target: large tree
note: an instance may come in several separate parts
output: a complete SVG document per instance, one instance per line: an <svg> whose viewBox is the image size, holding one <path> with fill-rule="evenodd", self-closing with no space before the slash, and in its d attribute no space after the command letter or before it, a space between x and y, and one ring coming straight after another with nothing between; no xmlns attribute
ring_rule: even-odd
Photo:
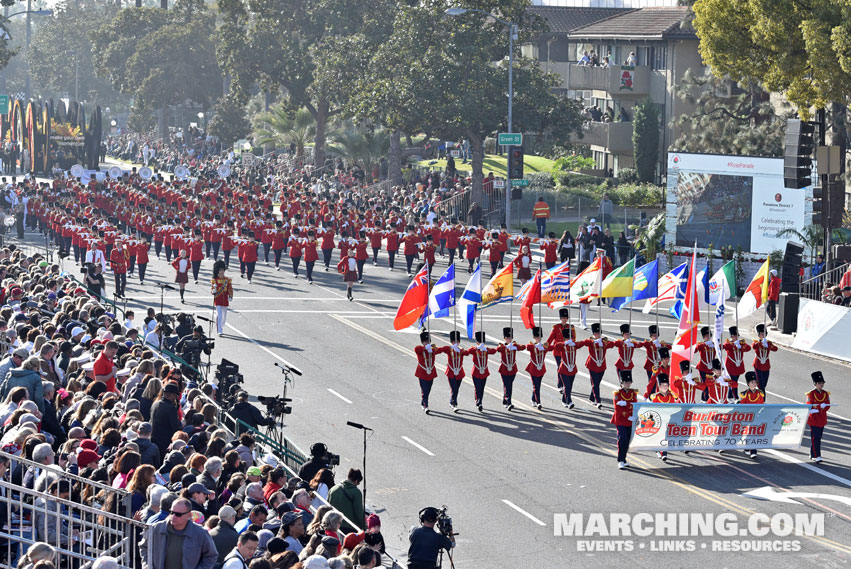
<svg viewBox="0 0 851 569"><path fill-rule="evenodd" d="M338 54L350 37L357 37L366 42L381 42L386 35L386 27L391 23L395 2L388 0L318 0L311 2L300 0L220 0L218 4L222 17L217 54L221 67L232 79L231 86L244 100L255 85L259 84L263 89L279 94L286 92L291 112L304 107L313 116L316 126L314 140L314 161L318 166L325 162L326 129L329 119L340 112L350 94L348 89L333 88L340 84L338 78L330 76L320 68L320 62Z"/></svg>
<svg viewBox="0 0 851 569"><path fill-rule="evenodd" d="M37 33L33 35L28 55L33 82L39 87L43 96L63 97L68 96L84 101L94 102L102 106L119 103L126 104L126 98L115 91L105 79L96 76L95 72L90 34L115 17L120 9L116 4L85 1L69 5L66 1L53 6L53 16L40 25Z"/></svg>
<svg viewBox="0 0 851 569"><path fill-rule="evenodd" d="M391 35L370 54L366 70L355 82L351 102L357 115L383 125L392 131L422 132L449 140L468 139L471 145L474 199L479 199L483 175L484 138L507 128L507 74L508 35L504 25L486 15L472 12L451 19L445 13L448 4L442 0L424 0L402 6L397 12ZM548 134L556 140L567 140L569 134L580 129L580 111L577 102L552 95L553 78L544 74L536 63L525 59L515 52L513 131ZM529 17L526 0L504 0L500 2L478 0L461 3L464 8L476 8L517 24L520 32L516 45L542 29L540 20Z"/></svg>
<svg viewBox="0 0 851 569"><path fill-rule="evenodd" d="M783 142L786 117L778 116L768 99L768 94L753 81L737 86L738 93L728 97L724 92L732 85L728 78L719 78L711 74L698 74L688 70L675 90L676 97L696 107L693 111L675 118L672 123L681 130L679 136L671 145L671 151L703 153L765 156L781 156L783 152Z"/></svg>
<svg viewBox="0 0 851 569"><path fill-rule="evenodd" d="M114 88L134 97L134 107L140 110L152 110L182 103L189 99L207 110L221 93L222 78L215 56L215 14L200 0L178 0L170 12L159 8L126 8L120 11L115 19L92 34L95 63Z"/></svg>

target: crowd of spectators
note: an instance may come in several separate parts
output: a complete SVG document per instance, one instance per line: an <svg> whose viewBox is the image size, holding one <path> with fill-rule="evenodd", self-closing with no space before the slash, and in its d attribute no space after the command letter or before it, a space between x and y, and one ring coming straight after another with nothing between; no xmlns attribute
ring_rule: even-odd
<svg viewBox="0 0 851 569"><path fill-rule="evenodd" d="M40 493L26 514L4 504L0 509L0 518L23 516L18 522L32 524L34 544L24 550L11 541L0 541L0 557L22 569L50 569L80 566L64 553L81 550L69 505L76 503L145 523L144 531L138 529L138 550L129 554L139 569L238 569L374 567L380 563L384 546L378 517L353 507L351 500L362 502L359 471L352 470L345 481L336 484L333 471L324 465L306 479L288 475L284 467L256 459L255 442L250 432L235 438L220 425L214 383L195 384L184 377L180 367L137 338L134 320L120 318L86 292L75 279L38 254L28 255L12 246L0 250L0 368L0 480ZM105 557L95 562L95 569L115 569L116 559ZM87 481L100 483L114 491L93 492ZM340 511L352 516L353 527L344 521ZM10 495L0 488L0 501ZM336 509L321 502L326 497Z"/></svg>

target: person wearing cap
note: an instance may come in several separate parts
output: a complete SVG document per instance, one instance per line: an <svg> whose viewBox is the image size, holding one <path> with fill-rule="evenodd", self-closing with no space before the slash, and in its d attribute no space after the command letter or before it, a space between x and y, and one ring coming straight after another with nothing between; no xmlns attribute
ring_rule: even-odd
<svg viewBox="0 0 851 569"><path fill-rule="evenodd" d="M302 516L292 511L284 513L281 517L280 535L282 535L290 551L294 551L296 554L300 554L304 546L300 543L300 538L305 535L305 527Z"/></svg>
<svg viewBox="0 0 851 569"><path fill-rule="evenodd" d="M460 347L461 333L457 330L453 330L449 334L450 345L436 348L436 354L447 354L447 365L445 372L450 388L450 406L453 412L459 412L458 403L458 392L465 376L465 372L463 368L463 361L468 352Z"/></svg>
<svg viewBox="0 0 851 569"><path fill-rule="evenodd" d="M240 258L245 268L245 277L247 278L248 284L250 284L253 276L258 258L258 250L259 244L255 238L255 234L253 231L249 231L247 235L247 239L241 244L242 246Z"/></svg>
<svg viewBox="0 0 851 569"><path fill-rule="evenodd" d="M110 264L114 275L115 283L115 295L124 298L124 291L126 287L126 281L129 259L129 255L122 242L118 240L110 253Z"/></svg>
<svg viewBox="0 0 851 569"><path fill-rule="evenodd" d="M317 248L319 244L316 238L315 232L312 230L307 231L307 238L303 245L307 284L313 284L313 272L315 265L319 258Z"/></svg>
<svg viewBox="0 0 851 569"><path fill-rule="evenodd" d="M660 363L659 351L662 347L670 349L670 345L663 341L659 340L659 330L657 325L650 325L648 328L648 340L639 343L638 347L644 348L646 356L644 367L648 380L648 390L645 395L646 398L653 391L649 389L651 379L654 373L654 368L659 367Z"/></svg>
<svg viewBox="0 0 851 569"><path fill-rule="evenodd" d="M572 398L572 390L575 377L578 372L577 361L577 350L578 346L576 342L575 327L569 324L569 327L561 330L562 338L556 341L548 341L546 345L551 349L557 362L557 386L560 393L563 406L569 409L574 409L574 404Z"/></svg>
<svg viewBox="0 0 851 569"><path fill-rule="evenodd" d="M428 399L434 380L437 375L435 361L436 350L432 345L430 341L430 336L428 332L422 332L420 335L421 345L415 347L414 351L417 358L417 366L415 375L418 379L421 389L421 404L424 412L429 415ZM352 255L354 250L349 250Z"/></svg>
<svg viewBox="0 0 851 569"><path fill-rule="evenodd" d="M613 393L614 410L610 422L615 425L617 430L618 468L623 469L629 467L626 459L633 427L633 404L638 401L638 390L632 388L632 371L623 369L618 371L621 388Z"/></svg>
<svg viewBox="0 0 851 569"><path fill-rule="evenodd" d="M138 268L138 275L141 283L143 286L147 267L149 263L150 237L148 236L137 241L133 248L133 254L135 254L136 260L136 265Z"/></svg>
<svg viewBox="0 0 851 569"><path fill-rule="evenodd" d="M720 360L716 358L714 358L711 365L712 369L711 373L705 375L703 381L703 390L706 395L705 402L709 404L719 404L726 403L729 384Z"/></svg>
<svg viewBox="0 0 851 569"><path fill-rule="evenodd" d="M524 348L517 345L513 338L513 329L509 327L504 327L503 332L504 342L497 345L497 350L500 355L501 362L499 370L502 380L504 389L503 400L503 407L510 411L514 408L512 401L513 384L518 370L517 365L517 357L518 351Z"/></svg>
<svg viewBox="0 0 851 569"><path fill-rule="evenodd" d="M180 256L171 263L176 272L174 282L179 284L179 291L181 303L185 304L184 294L185 292L185 287L188 282L188 273L191 267L191 263L187 256L187 251L184 249L180 249Z"/></svg>
<svg viewBox="0 0 851 569"><path fill-rule="evenodd" d="M757 375L754 371L750 371L745 374L748 389L740 393L739 404L765 404L765 398L764 394L759 387L759 380ZM749 455L751 459L756 459L757 455L756 449L744 450L744 452Z"/></svg>
<svg viewBox="0 0 851 569"><path fill-rule="evenodd" d="M712 362L717 356L714 344L711 339L711 330L707 325L700 329L702 340L695 346L695 350L699 358L696 368L700 376L700 381L697 387L702 390L702 400L707 402L708 393L704 386L708 377L713 374Z"/></svg>
<svg viewBox="0 0 851 569"><path fill-rule="evenodd" d="M369 245L365 230L360 230L358 233L358 239L354 246L355 252L355 257L357 269L358 283L363 285L363 272L365 264L369 256L367 249Z"/></svg>
<svg viewBox="0 0 851 569"><path fill-rule="evenodd" d="M559 309L558 315L559 313L560 322L553 325L550 333L546 341L547 345L553 346L552 345L557 342L561 342L564 338L563 333L564 330L569 330L573 327L569 323L569 310L566 306ZM554 356L556 361L557 366L560 365L560 354L554 352Z"/></svg>
<svg viewBox="0 0 851 569"><path fill-rule="evenodd" d="M684 403L688 404L692 404L696 402L697 382L694 380L690 362L686 360L679 361L680 375L674 382L673 389L678 398Z"/></svg>
<svg viewBox="0 0 851 569"><path fill-rule="evenodd" d="M674 393L669 388L669 377L667 372L663 373L658 373L655 377L657 389L650 397L650 401L654 403L666 404L679 403L680 401ZM667 451L658 451L657 456L663 461L667 461Z"/></svg>
<svg viewBox="0 0 851 569"><path fill-rule="evenodd" d="M806 404L810 406L807 422L810 428L810 436L811 440L810 451L810 457L813 462L822 462L821 449L821 443L823 432L827 422L827 412L830 407L830 392L824 390L825 380L822 371L816 371L811 374L814 388L806 394Z"/></svg>
<svg viewBox="0 0 851 569"><path fill-rule="evenodd" d="M222 335L226 322L228 307L233 298L233 292L232 281L229 277L225 276L226 265L224 261L215 261L213 271L214 275L211 281L211 292L213 296L213 300L216 313L216 324L217 334Z"/></svg>
<svg viewBox="0 0 851 569"><path fill-rule="evenodd" d="M486 334L482 331L477 331L475 334L476 345L466 350L466 354L472 356L473 364L471 375L474 385L474 390L475 404L479 412L483 412L483 397L487 379L489 375L488 362L489 355L497 353L496 348L489 348L485 346Z"/></svg>
<svg viewBox="0 0 851 569"><path fill-rule="evenodd" d="M600 394L600 386L607 367L606 360L606 351L613 347L613 343L601 336L602 331L600 323L593 323L591 327L592 331L592 337L577 343L577 348L587 347L589 352L586 364L590 377L591 385L591 391L589 399L598 409L602 409L602 400Z"/></svg>
<svg viewBox="0 0 851 569"><path fill-rule="evenodd" d="M547 269L551 269L556 263L558 259L558 241L554 232L548 232L548 238L540 243L539 249L544 252L544 263Z"/></svg>
<svg viewBox="0 0 851 569"><path fill-rule="evenodd" d="M776 269L771 269L769 272L769 278L767 296L766 313L772 324L775 324L777 316L777 304L779 300L779 296L781 287L781 280Z"/></svg>
<svg viewBox="0 0 851 569"><path fill-rule="evenodd" d="M667 377L670 377L670 353L668 348L659 348L657 351L658 365L654 367L644 394L644 399L650 399L652 395L658 387L658 376L663 374Z"/></svg>
<svg viewBox="0 0 851 569"><path fill-rule="evenodd" d="M463 237L463 244L466 248L465 257L468 262L468 274L472 274L475 268L476 262L479 259L482 245L481 241L478 237L474 228L470 228L467 236Z"/></svg>
<svg viewBox="0 0 851 569"><path fill-rule="evenodd" d="M217 550L218 558L215 568L220 568L225 558L233 549L237 545L239 534L234 528L237 516L236 512L231 506L225 505L219 510L218 515L220 519L219 524L209 532Z"/></svg>
<svg viewBox="0 0 851 569"><path fill-rule="evenodd" d="M632 341L630 325L625 323L620 325L621 339L612 342L613 346L617 348L619 356L615 364L617 372L625 369L632 370L634 366L632 359L636 348L640 347L641 344Z"/></svg>
<svg viewBox="0 0 851 569"><path fill-rule="evenodd" d="M522 347L524 349L530 353L530 361L525 369L530 376L532 383L532 392L531 396L532 404L537 410L542 410L540 391L542 380L546 372L545 361L547 352L552 351L552 346L542 343L543 332L540 327L533 327L532 331L533 341ZM514 407L512 405L509 410Z"/></svg>
<svg viewBox="0 0 851 569"><path fill-rule="evenodd" d="M754 370L759 383L759 390L764 393L766 389L769 378L771 365L770 362L770 353L778 351L778 347L773 343L767 340L767 332L765 324L759 324L755 327L759 338L754 340L751 346L755 353L753 364Z"/></svg>
<svg viewBox="0 0 851 569"><path fill-rule="evenodd" d="M731 401L737 400L738 396L738 378L745 373L744 360L744 353L751 350L751 346L740 340L737 326L731 326L729 330L730 337L723 343L722 348L726 355L724 363L727 374L731 377L728 381L729 387L727 399Z"/></svg>

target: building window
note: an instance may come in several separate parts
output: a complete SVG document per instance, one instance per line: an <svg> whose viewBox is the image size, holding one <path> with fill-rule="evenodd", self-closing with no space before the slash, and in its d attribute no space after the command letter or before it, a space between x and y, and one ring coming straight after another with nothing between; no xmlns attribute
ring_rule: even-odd
<svg viewBox="0 0 851 569"><path fill-rule="evenodd" d="M652 60L652 68L658 70L663 70L667 69L667 46L663 45L652 47L653 62Z"/></svg>
<svg viewBox="0 0 851 569"><path fill-rule="evenodd" d="M638 66L645 66L650 64L651 60L649 47L638 47L636 51L637 63Z"/></svg>

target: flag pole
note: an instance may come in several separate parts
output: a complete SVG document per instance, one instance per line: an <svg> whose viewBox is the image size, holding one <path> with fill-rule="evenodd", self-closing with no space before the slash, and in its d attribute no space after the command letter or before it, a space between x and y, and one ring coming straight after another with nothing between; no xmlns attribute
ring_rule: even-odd
<svg viewBox="0 0 851 569"><path fill-rule="evenodd" d="M484 335L483 322L483 318L482 301L481 297L483 284L482 286L481 271L481 260L479 260L478 270L480 275L479 279L480 289L480 301L479 305L480 321L480 330Z"/></svg>
<svg viewBox="0 0 851 569"><path fill-rule="evenodd" d="M430 304L431 283L430 272L428 263L426 261L425 266L427 277L427 303L426 307L427 327L427 331L430 336L430 309L429 302Z"/></svg>
<svg viewBox="0 0 851 569"><path fill-rule="evenodd" d="M542 279L542 264L539 260L539 277L538 281L539 285L539 301L538 303L539 307L538 326L543 328L542 321L542 297L541 299L542 293L541 285Z"/></svg>

